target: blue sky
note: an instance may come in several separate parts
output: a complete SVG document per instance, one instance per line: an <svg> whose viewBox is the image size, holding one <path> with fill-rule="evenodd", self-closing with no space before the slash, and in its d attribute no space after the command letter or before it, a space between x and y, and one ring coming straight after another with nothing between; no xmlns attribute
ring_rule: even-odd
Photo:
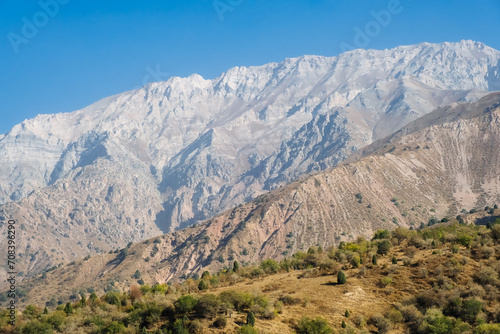
<svg viewBox="0 0 500 334"><path fill-rule="evenodd" d="M231 67L242 65L258 65L306 54L335 56L348 46L380 49L423 42L458 41L464 39L477 40L500 50L500 35L497 28L500 23L500 0L472 1L468 0L438 1L404 0L218 0L181 1L79 0L0 0L0 133L4 133L17 123L41 113L67 112L82 108L104 97L139 87L148 82L164 80L171 76L187 76L195 72L206 78L214 78ZM364 39L356 38L356 31L371 29Z"/></svg>

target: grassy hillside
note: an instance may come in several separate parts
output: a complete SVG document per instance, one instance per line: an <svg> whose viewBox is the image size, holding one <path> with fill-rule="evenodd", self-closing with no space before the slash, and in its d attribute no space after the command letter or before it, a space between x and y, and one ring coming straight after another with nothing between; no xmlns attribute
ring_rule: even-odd
<svg viewBox="0 0 500 334"><path fill-rule="evenodd" d="M3 333L245 333L399 333L500 333L500 261L500 219L486 226L459 224L472 219L470 215L438 223L417 231L400 228L393 231L379 230L370 241L360 237L356 242L341 243L338 248L311 247L307 252L298 252L283 261L265 260L257 266L244 266L235 262L231 269L187 279L181 284L132 285L122 292L110 284L105 294L99 296L90 290L81 292L73 301L56 306L58 302L48 301L46 305L30 305L18 316L16 328L7 327L8 313L4 311L0 317L0 325ZM141 284L141 272L136 272L135 279ZM498 209L489 212L498 215Z"/></svg>

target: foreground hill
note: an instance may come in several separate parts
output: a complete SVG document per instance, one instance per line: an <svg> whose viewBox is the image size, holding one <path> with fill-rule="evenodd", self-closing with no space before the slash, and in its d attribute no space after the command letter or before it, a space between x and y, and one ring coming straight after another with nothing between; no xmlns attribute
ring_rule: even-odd
<svg viewBox="0 0 500 334"><path fill-rule="evenodd" d="M132 285L121 292L111 285L105 294L99 296L90 289L81 289L78 299L55 307L52 301L43 313L43 304L31 305L18 315L16 330L8 326L8 311L0 312L0 327L2 333L47 334L55 332L74 333L294 333L306 334L323 333L467 333L488 334L500 332L500 267L498 261L500 254L500 218L488 226L461 225L453 218L450 222L415 231L399 228L393 231L379 230L370 242L361 237L355 242L341 244L339 248L312 247L280 262L266 260L256 266L242 267L235 262L231 269L215 273L204 272L200 279L189 279L181 284ZM489 210L459 218L459 220L498 217L500 210Z"/></svg>
<svg viewBox="0 0 500 334"><path fill-rule="evenodd" d="M84 287L103 288L111 282L118 282L126 286L136 280L132 278L137 269L148 283L176 281L187 275L201 274L205 270L214 271L230 266L235 259L244 264L257 262L267 258L280 259L314 245L325 247L362 236L369 237L379 228L393 229L397 227L416 228L431 221L438 221L444 217L455 217L460 211L480 208L500 202L500 152L500 93L493 93L473 104L460 104L435 111L428 116L424 127L421 119L416 121L391 138L375 145L381 148L355 162L343 164L334 169L316 174L261 196L252 202L232 209L202 224L139 243L111 254L90 257L71 266L63 266L47 273L48 280L32 282L34 286L29 298L38 298L58 293L69 294Z"/></svg>
<svg viewBox="0 0 500 334"><path fill-rule="evenodd" d="M0 136L0 206L0 220L14 218L23 226L18 246L20 270L29 275L60 263L107 251L178 229L208 218L295 179L302 174L334 166L357 149L385 136L432 110L456 101L474 101L500 86L499 67L500 52L477 42L463 41L458 43L422 44L385 50L357 50L334 57L306 56L255 67L236 67L210 81L195 74L187 78L174 78L102 100L84 109L70 113L40 116L17 125L8 133ZM371 229L365 226L360 228L368 234Z"/></svg>

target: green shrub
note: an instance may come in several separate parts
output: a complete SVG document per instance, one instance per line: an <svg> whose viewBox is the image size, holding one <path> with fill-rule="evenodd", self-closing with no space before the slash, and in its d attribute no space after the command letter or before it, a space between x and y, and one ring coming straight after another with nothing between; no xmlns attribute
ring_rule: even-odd
<svg viewBox="0 0 500 334"><path fill-rule="evenodd" d="M112 322L102 329L101 333L106 334L123 333L125 329L125 328L124 324L117 321L114 321Z"/></svg>
<svg viewBox="0 0 500 334"><path fill-rule="evenodd" d="M254 327L247 325L243 325L238 331L239 334L258 334L258 332Z"/></svg>
<svg viewBox="0 0 500 334"><path fill-rule="evenodd" d="M393 309L387 313L386 318L394 324L401 323L404 321L402 313L399 310L395 309Z"/></svg>
<svg viewBox="0 0 500 334"><path fill-rule="evenodd" d="M174 304L176 313L179 314L187 314L192 311L193 311L196 306L198 301L192 296L190 295L185 295L176 300Z"/></svg>
<svg viewBox="0 0 500 334"><path fill-rule="evenodd" d="M270 259L268 259L261 262L260 266L263 271L268 274L273 274L278 272L279 268L279 264L277 261Z"/></svg>
<svg viewBox="0 0 500 334"><path fill-rule="evenodd" d="M174 323L172 327L172 334L190 334L189 332L185 327L184 321L181 319L177 319Z"/></svg>
<svg viewBox="0 0 500 334"><path fill-rule="evenodd" d="M390 238L391 234L391 232L387 230L377 230L374 235L373 239L385 239Z"/></svg>
<svg viewBox="0 0 500 334"><path fill-rule="evenodd" d="M226 318L222 317L219 317L212 323L211 327L218 328L225 328L227 326L227 322Z"/></svg>
<svg viewBox="0 0 500 334"><path fill-rule="evenodd" d="M22 312L25 317L32 318L37 317L41 312L39 308L37 306L33 305L29 304L31 305L27 305L24 311Z"/></svg>
<svg viewBox="0 0 500 334"><path fill-rule="evenodd" d="M389 251L392 245L391 244L388 240L384 240L378 244L377 253L382 255L386 255Z"/></svg>
<svg viewBox="0 0 500 334"><path fill-rule="evenodd" d="M207 290L209 286L207 282L206 281L202 279L202 281L201 279L198 285L198 288L200 291Z"/></svg>
<svg viewBox="0 0 500 334"><path fill-rule="evenodd" d="M463 246L468 248L470 245L473 239L473 237L467 234L459 234L459 235L456 240L457 243Z"/></svg>
<svg viewBox="0 0 500 334"><path fill-rule="evenodd" d="M333 331L328 324L326 320L320 317L313 319L307 317L303 317L299 322L297 330L297 334L328 334L333 333Z"/></svg>
<svg viewBox="0 0 500 334"><path fill-rule="evenodd" d="M159 283L155 284L151 287L151 292L156 293L162 294L166 294L168 290L168 286L165 284L157 284Z"/></svg>
<svg viewBox="0 0 500 334"><path fill-rule="evenodd" d="M500 240L500 224L496 224L498 225L494 225L491 229L491 235L493 239L497 241Z"/></svg>
<svg viewBox="0 0 500 334"><path fill-rule="evenodd" d="M37 321L32 321L27 324L22 328L21 333L24 334L52 334L54 333L51 327L48 323L44 323Z"/></svg>
<svg viewBox="0 0 500 334"><path fill-rule="evenodd" d="M374 325L378 329L378 333L382 333L380 334L387 333L392 328L391 323L385 317L378 315L376 315L371 317L369 322Z"/></svg>
<svg viewBox="0 0 500 334"><path fill-rule="evenodd" d="M496 324L482 324L476 327L474 333L481 334L500 334L500 324L494 323Z"/></svg>
<svg viewBox="0 0 500 334"><path fill-rule="evenodd" d="M136 270L133 276L133 278L138 279L141 277L141 274L139 270Z"/></svg>
<svg viewBox="0 0 500 334"><path fill-rule="evenodd" d="M302 302L300 298L293 298L293 297L289 295L286 295L279 298L279 299L283 304L288 305L294 305L299 304Z"/></svg>
<svg viewBox="0 0 500 334"><path fill-rule="evenodd" d="M338 284L346 284L347 280L345 273L341 270L340 270L337 275L337 280Z"/></svg>
<svg viewBox="0 0 500 334"><path fill-rule="evenodd" d="M472 324L474 323L478 315L481 311L483 307L483 304L479 301L473 298L463 302L460 313L460 318Z"/></svg>
<svg viewBox="0 0 500 334"><path fill-rule="evenodd" d="M250 312L247 313L246 324L253 327L255 324L255 317L254 313L250 311Z"/></svg>
<svg viewBox="0 0 500 334"><path fill-rule="evenodd" d="M148 305L147 309L143 312L142 316L143 320L143 324L147 326L151 326L159 321L162 313L162 308L156 304L154 303L149 305Z"/></svg>
<svg viewBox="0 0 500 334"><path fill-rule="evenodd" d="M120 293L116 291L107 291L104 300L109 304L118 306L122 304L121 303Z"/></svg>
<svg viewBox="0 0 500 334"><path fill-rule="evenodd" d="M219 311L221 307L221 303L217 297L213 294L206 294L201 296L198 301L195 308L198 315L202 317L209 318L214 318Z"/></svg>
<svg viewBox="0 0 500 334"><path fill-rule="evenodd" d="M392 284L392 278L387 276L385 276L380 279L380 285L383 287L385 287L389 285L390 284Z"/></svg>
<svg viewBox="0 0 500 334"><path fill-rule="evenodd" d="M358 255L354 255L351 260L351 262L350 260L352 266L354 267L352 268L358 268L361 261L360 256Z"/></svg>
<svg viewBox="0 0 500 334"><path fill-rule="evenodd" d="M64 308L64 312L67 314L72 314L74 311L72 304L69 302L67 302L65 307Z"/></svg>
<svg viewBox="0 0 500 334"><path fill-rule="evenodd" d="M240 292L230 290L228 291L224 291L220 293L219 298L229 304L235 309L240 312L247 310L252 306L253 300L252 296L248 293Z"/></svg>
<svg viewBox="0 0 500 334"><path fill-rule="evenodd" d="M46 322L52 326L52 328L53 328L59 331L62 331L62 326L64 323L67 314L62 311L55 311L47 318Z"/></svg>
<svg viewBox="0 0 500 334"><path fill-rule="evenodd" d="M92 316L92 317L85 319L83 323L84 326L88 326L92 324L94 324L98 326L104 326L105 322L104 321L101 317L97 316Z"/></svg>
<svg viewBox="0 0 500 334"><path fill-rule="evenodd" d="M425 332L435 334L446 334L451 333L454 323L453 319L443 315L439 310L432 309L428 310L426 319L427 327Z"/></svg>
<svg viewBox="0 0 500 334"><path fill-rule="evenodd" d="M473 278L476 282L482 285L494 285L498 284L498 276L499 276L497 271L490 267L481 267L478 271L474 273Z"/></svg>

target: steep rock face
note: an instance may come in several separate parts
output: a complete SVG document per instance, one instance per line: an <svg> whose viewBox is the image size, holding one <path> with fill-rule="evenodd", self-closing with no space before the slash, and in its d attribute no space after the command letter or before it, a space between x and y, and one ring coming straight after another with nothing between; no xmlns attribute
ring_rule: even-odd
<svg viewBox="0 0 500 334"><path fill-rule="evenodd" d="M55 287L58 281L73 282L77 288L91 286L102 287L111 280L120 282L125 288L133 283L132 274L139 269L145 281L156 282L175 281L182 275L218 270L236 260L242 263L250 263L269 258L280 259L285 256L313 245L329 246L361 236L369 237L378 228L416 227L432 218L453 217L463 209L482 208L500 201L500 93L493 93L472 104L465 103L439 109L413 122L390 137L377 142L358 153L358 158L352 158L333 169L315 174L260 196L250 203L238 206L206 222L134 245L129 250L129 256L113 254L97 256L77 264L77 269L62 267L51 274L51 279L35 287L30 295L40 297L47 286ZM72 283L66 287L68 294L73 287Z"/></svg>
<svg viewBox="0 0 500 334"><path fill-rule="evenodd" d="M17 125L7 134L0 136L0 202L5 203L0 209L3 219L13 218L25 225L19 247L27 273L92 252L98 252L190 225L292 180L302 174L333 166L361 147L387 135L433 109L455 101L474 101L498 85L499 52L478 42L464 41L459 43L423 44L386 50L357 50L334 57L305 56L256 67L235 67L212 81L196 75L151 84L141 89L109 97L82 110L66 114L42 115ZM33 254L48 254L49 260L37 261Z"/></svg>

